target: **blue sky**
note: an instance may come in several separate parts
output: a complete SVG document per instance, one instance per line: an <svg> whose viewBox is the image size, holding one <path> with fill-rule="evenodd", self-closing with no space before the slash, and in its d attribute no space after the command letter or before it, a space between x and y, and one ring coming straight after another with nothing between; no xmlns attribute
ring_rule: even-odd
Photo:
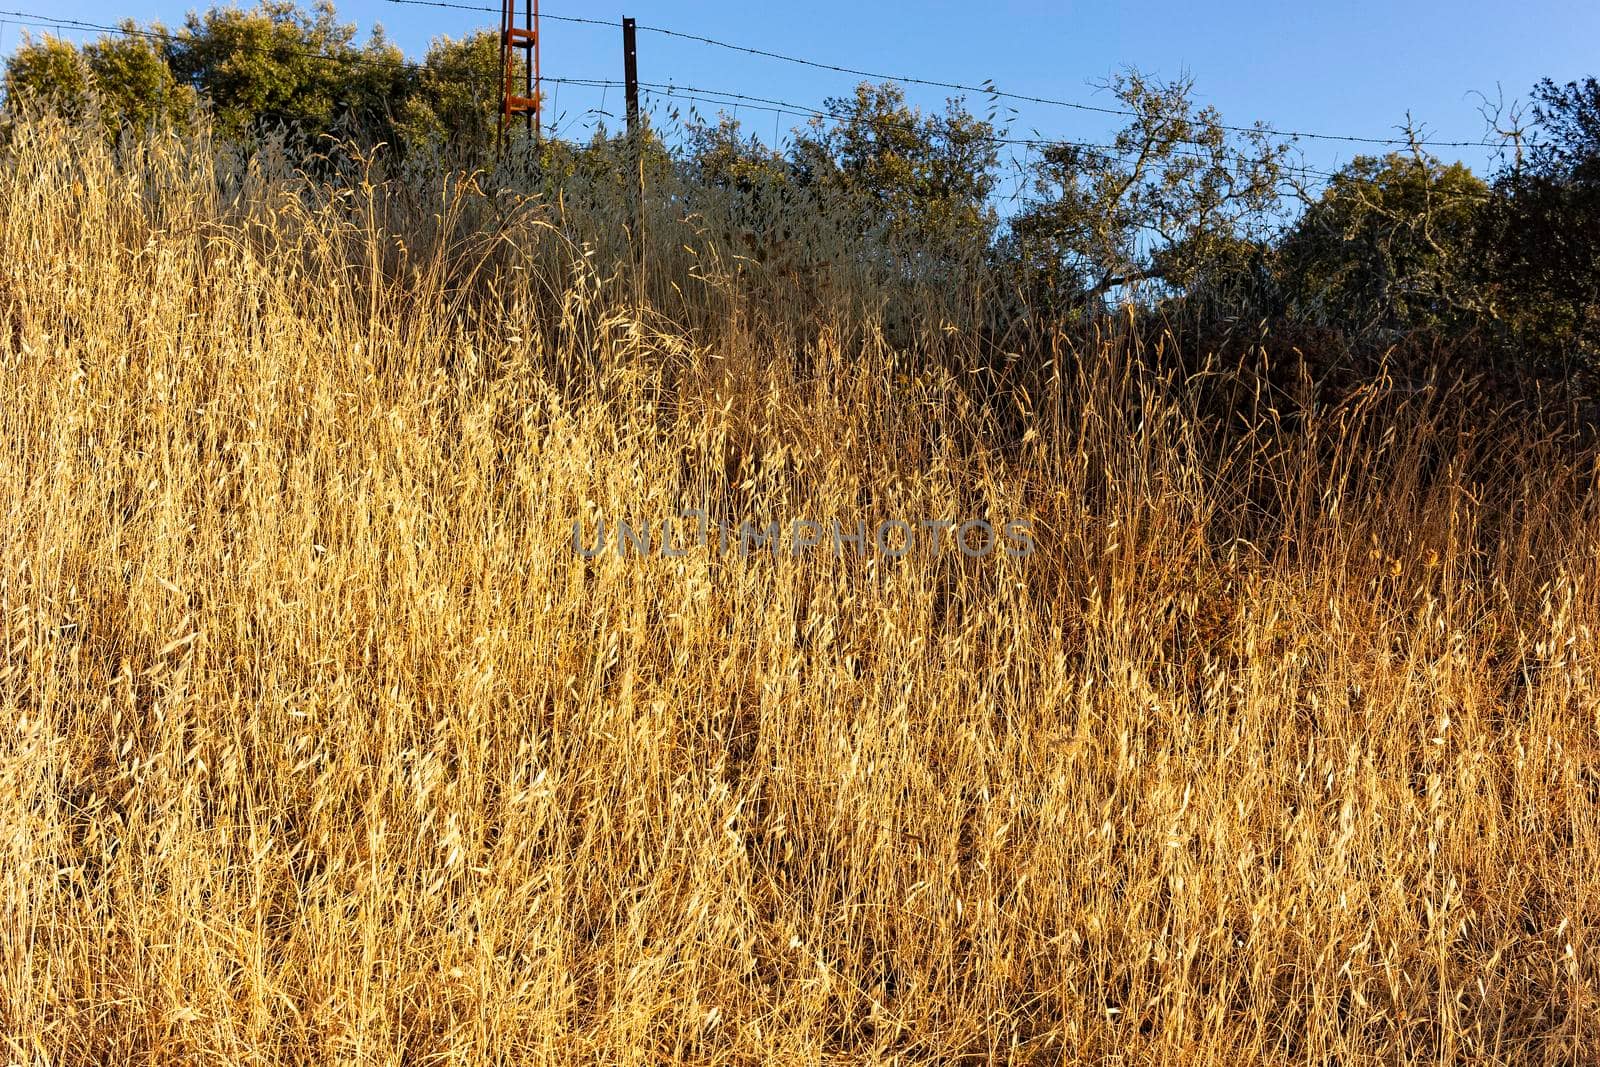
<svg viewBox="0 0 1600 1067"><path fill-rule="evenodd" d="M657 25L850 67L973 84L989 78L1006 91L1106 105L1115 103L1094 85L1125 64L1162 77L1190 74L1200 100L1218 106L1226 121L1243 125L1259 119L1281 129L1388 137L1409 111L1437 140L1478 141L1484 132L1473 90L1519 98L1543 75L1563 81L1600 72L1600 5L1591 0L1541 0L1518 7L1496 0L1404 2L1365 0L1312 4L1250 3L1245 0L972 4L940 0L870 4L821 0L792 4L686 3L669 0L542 0L545 13L609 19L632 15L643 25ZM820 107L825 97L847 93L858 79L642 32L639 41L640 80L729 90ZM343 0L338 13L366 33L376 21L407 54L420 59L432 37L498 25L495 13L399 5L388 0ZM608 79L621 77L620 29L549 21L544 25L543 66L548 75ZM166 0L0 0L0 7L95 22L113 22L123 17L178 25L192 5ZM1013 132L1104 142L1115 129L1114 117L1047 106L1014 103ZM551 85L549 98L566 134L580 134L599 108L621 117L620 91ZM1359 146L1303 140L1306 164L1328 171L1349 160ZM743 107L736 114L765 140L798 121ZM9 52L30 20L0 13L0 51ZM1440 148L1437 153L1485 170L1488 155L1482 148ZM947 91L912 87L907 94L917 105L940 107ZM54 30L75 40L93 35Z"/></svg>

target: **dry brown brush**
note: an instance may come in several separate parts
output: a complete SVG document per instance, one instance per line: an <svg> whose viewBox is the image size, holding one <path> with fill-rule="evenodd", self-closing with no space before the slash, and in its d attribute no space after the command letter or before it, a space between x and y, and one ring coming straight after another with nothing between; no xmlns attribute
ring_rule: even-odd
<svg viewBox="0 0 1600 1067"><path fill-rule="evenodd" d="M407 186L356 163L337 181L171 137L110 148L41 121L11 131L0 188L0 1056L25 1064L662 1062L1585 1063L1600 1057L1600 680L1600 528L1593 458L1559 433L1431 387L1374 379L1332 403L1306 403L1228 371L1233 406L1216 409L1218 372L1171 373L1153 341L1110 327L1099 345L1056 335L998 392L961 301L922 281L891 296L919 328L886 333L874 311L889 300L855 250L821 250L791 281L715 237L715 221L651 207L642 277L627 252L628 201L526 199L467 175ZM661 520L693 505L735 520L1030 519L1035 554L886 559L875 554L578 556L572 521Z"/></svg>

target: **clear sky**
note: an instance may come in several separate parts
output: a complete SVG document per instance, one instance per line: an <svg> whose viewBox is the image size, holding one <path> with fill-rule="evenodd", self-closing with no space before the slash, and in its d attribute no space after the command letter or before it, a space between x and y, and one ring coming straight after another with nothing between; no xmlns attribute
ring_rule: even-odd
<svg viewBox="0 0 1600 1067"><path fill-rule="evenodd" d="M543 0L544 13L641 22L860 69L974 84L988 78L1007 91L1105 105L1115 104L1096 84L1126 64L1164 78L1189 73L1201 101L1218 106L1226 121L1243 125L1258 119L1282 129L1390 137L1409 111L1437 140L1479 141L1484 129L1474 91L1520 98L1546 74L1561 82L1600 72L1600 4L1593 0L1538 0L1515 6L1500 0L1346 0L1330 3L1252 3L1247 0L964 4L946 0L868 4L828 0L781 4L659 0ZM729 90L816 106L829 96L847 93L858 79L641 31L638 50L641 81ZM365 33L377 22L410 57L421 58L431 37L499 25L496 13L401 5L387 0L342 0L337 11ZM578 78L621 79L620 28L545 22L542 58L545 74ZM179 25L192 5L172 0L0 0L0 7L92 22L114 22L123 17ZM1013 104L1012 133L1104 142L1116 127L1114 117L1041 105ZM621 118L620 91L550 85L549 98L563 135L581 135L598 108ZM1328 171L1347 161L1360 146L1303 140L1306 164ZM797 120L743 107L737 117L765 140ZM10 53L30 19L0 13L0 52ZM1488 154L1477 147L1435 150L1484 170ZM912 86L907 95L923 107L941 107L947 91ZM52 30L75 40L92 34ZM492 6L497 0L459 0Z"/></svg>

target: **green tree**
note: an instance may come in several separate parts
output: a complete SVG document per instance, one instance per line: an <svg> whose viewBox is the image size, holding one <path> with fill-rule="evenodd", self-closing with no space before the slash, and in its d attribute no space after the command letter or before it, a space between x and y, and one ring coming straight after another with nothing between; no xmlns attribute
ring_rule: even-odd
<svg viewBox="0 0 1600 1067"><path fill-rule="evenodd" d="M903 91L893 84L861 84L850 99L829 99L825 105L833 120L816 119L790 152L790 165L796 182L851 205L867 230L884 224L891 239L912 242L918 247L946 256L985 251L998 221L989 197L994 188L997 151L993 125L966 112L960 101L950 100L942 114L926 115L906 103Z"/></svg>
<svg viewBox="0 0 1600 1067"><path fill-rule="evenodd" d="M775 150L764 145L754 135L746 135L737 120L721 114L714 125L701 121L690 121L686 127L687 137L686 156L690 181L709 187L752 196L765 192L776 192L792 185L792 173L783 156Z"/></svg>
<svg viewBox="0 0 1600 1067"><path fill-rule="evenodd" d="M92 113L98 115L112 131L124 123L141 126L160 121L182 122L192 114L196 101L194 93L177 82L158 48L159 34L140 30L131 21L123 23L121 35L107 35L82 47L47 35L41 41L26 40L8 61L4 81L7 100L32 102L76 119Z"/></svg>
<svg viewBox="0 0 1600 1067"><path fill-rule="evenodd" d="M84 46L83 53L104 116L108 122L125 122L140 126L163 122L182 123L192 116L198 101L193 89L178 82L159 47L159 38L143 32L131 20L123 22L121 36L106 35Z"/></svg>
<svg viewBox="0 0 1600 1067"><path fill-rule="evenodd" d="M47 35L37 41L26 37L7 62L4 85L8 105L24 104L49 108L73 118L80 118L89 96L91 76L87 62L74 43Z"/></svg>
<svg viewBox="0 0 1600 1067"><path fill-rule="evenodd" d="M1098 307L1116 289L1132 294L1153 286L1164 292L1181 291L1218 262L1234 259L1272 225L1287 148L1259 129L1241 133L1228 130L1213 107L1195 108L1190 79L1164 83L1130 70L1114 77L1108 85L1131 119L1106 147L1057 142L1045 148L1033 174L1033 196L1012 223L1006 244L1008 254L1037 278L1052 300Z"/></svg>
<svg viewBox="0 0 1600 1067"><path fill-rule="evenodd" d="M189 15L182 30L166 45L166 58L174 73L210 101L219 131L235 137L270 123L311 133L333 130L337 123L380 140L394 136L392 104L408 95L407 70L402 54L376 30L363 48L355 47L355 27L340 23L329 0L320 0L309 14L288 0L265 0L255 9L222 8Z"/></svg>
<svg viewBox="0 0 1600 1067"><path fill-rule="evenodd" d="M1449 328L1471 325L1487 310L1474 253L1476 230L1490 192L1486 183L1459 162L1447 165L1419 150L1380 157L1360 156L1336 175L1318 198L1312 201L1279 247L1279 270L1290 307L1308 317L1359 333L1377 329Z"/></svg>
<svg viewBox="0 0 1600 1067"><path fill-rule="evenodd" d="M1482 252L1490 266L1496 310L1520 343L1543 360L1568 364L1600 365L1600 82L1593 77L1560 86L1546 78L1533 91L1532 128L1510 164L1496 177L1496 197L1486 217L1482 233Z"/></svg>
<svg viewBox="0 0 1600 1067"><path fill-rule="evenodd" d="M457 40L443 36L431 42L424 64L414 72L408 94L398 109L398 127L401 140L412 146L428 145L444 150L455 162L467 163L481 159L492 148L498 121L500 48L497 34L482 30Z"/></svg>

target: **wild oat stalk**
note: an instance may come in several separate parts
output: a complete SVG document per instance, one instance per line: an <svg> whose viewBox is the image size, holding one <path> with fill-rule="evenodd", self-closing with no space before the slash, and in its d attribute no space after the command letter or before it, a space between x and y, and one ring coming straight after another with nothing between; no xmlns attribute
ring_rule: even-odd
<svg viewBox="0 0 1600 1067"><path fill-rule="evenodd" d="M95 139L42 121L14 129L0 178L0 1012L0 1047L17 1063L821 1062L1582 1063L1598 1058L1600 588L1594 467L1554 434L1380 380L1333 406L1288 408L1265 386L1216 420L1213 377L1166 375L1137 338L1056 347L1004 404L983 392L976 327L925 289L912 331L884 332L871 273L842 246L748 256L711 215L652 220L648 308L634 302L618 199L519 199L483 176L407 186L358 163L336 181L169 138L111 153ZM582 560L570 545L573 519L661 519L689 506L748 519L1031 518L1039 550L1026 559L687 556Z"/></svg>

